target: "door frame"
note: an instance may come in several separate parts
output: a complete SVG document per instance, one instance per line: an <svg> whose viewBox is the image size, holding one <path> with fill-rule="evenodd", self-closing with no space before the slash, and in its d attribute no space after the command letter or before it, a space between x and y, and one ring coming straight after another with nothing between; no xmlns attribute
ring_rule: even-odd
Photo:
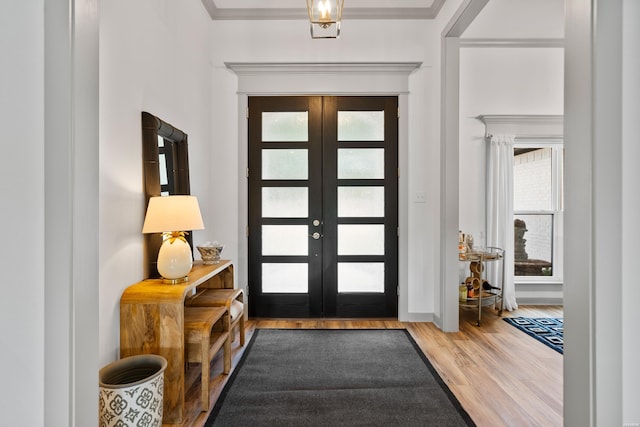
<svg viewBox="0 0 640 427"><path fill-rule="evenodd" d="M401 171L408 171L408 147L409 75L421 67L422 62L383 62L373 63L225 63L226 67L237 75L238 115L238 211L248 213L248 185L246 174L248 163L248 148L247 111L249 96L281 95L310 95L397 96L400 115L398 122L398 165L400 172L398 192L398 320L403 321L433 321L433 313L409 313L408 296L409 292L408 267L409 254L408 247L408 225L409 207L408 174ZM238 235L237 283L246 291L248 280L248 262L247 215L238 217ZM318 85L318 74L323 75L323 80L330 83L326 85Z"/></svg>
<svg viewBox="0 0 640 427"><path fill-rule="evenodd" d="M314 95L286 96L272 95L268 96L249 96L248 123L248 171L249 271L250 281L248 287L253 296L249 306L249 315L263 317L397 317L398 305L397 291L398 283L398 96L328 96ZM320 230L324 237L308 238L308 253L304 255L263 254L261 227L277 225L301 225L306 218L307 234ZM309 204L307 218L287 217L275 218L263 215L263 189L270 187L301 187L308 190ZM338 248L339 227L343 224L378 224L384 228L384 253L340 254ZM263 141L262 136L262 113L267 112L294 112L307 112L308 120L308 136L306 140L284 141ZM342 178L338 176L339 152L344 149L357 150L363 148L383 149L384 155L384 176L380 178ZM288 264L304 262L308 267L308 290L304 292L265 292L261 276L262 266L271 262ZM273 150L305 150L308 154L308 175L306 179L264 179L262 152ZM384 135L381 140L339 140L339 115L340 111L383 111ZM339 292L339 266L356 262L384 264L384 291ZM384 215L339 216L338 188L372 188L384 188ZM311 223L319 220L321 225Z"/></svg>

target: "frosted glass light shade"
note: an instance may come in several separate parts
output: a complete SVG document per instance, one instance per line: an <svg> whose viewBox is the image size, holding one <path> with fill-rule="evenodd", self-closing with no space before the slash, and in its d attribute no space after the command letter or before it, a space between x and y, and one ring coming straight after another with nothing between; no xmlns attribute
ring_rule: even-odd
<svg viewBox="0 0 640 427"><path fill-rule="evenodd" d="M340 35L340 26L342 17L342 13L344 5L344 0L307 0L307 8L310 24L311 38L338 38Z"/></svg>
<svg viewBox="0 0 640 427"><path fill-rule="evenodd" d="M205 229L196 196L180 195L174 195L170 196L156 196L150 198L144 223L142 233L172 232L179 231L196 230Z"/></svg>

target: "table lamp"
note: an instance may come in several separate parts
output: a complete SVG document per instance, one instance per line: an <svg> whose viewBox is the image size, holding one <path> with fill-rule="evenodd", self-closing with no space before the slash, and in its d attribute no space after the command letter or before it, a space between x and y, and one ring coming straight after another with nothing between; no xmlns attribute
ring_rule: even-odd
<svg viewBox="0 0 640 427"><path fill-rule="evenodd" d="M196 196L179 195L150 197L142 231L142 233L163 233L163 242L158 253L157 268L159 273L167 283L180 283L188 280L187 276L192 267L193 260L190 246L184 237L188 230L194 230L205 229Z"/></svg>

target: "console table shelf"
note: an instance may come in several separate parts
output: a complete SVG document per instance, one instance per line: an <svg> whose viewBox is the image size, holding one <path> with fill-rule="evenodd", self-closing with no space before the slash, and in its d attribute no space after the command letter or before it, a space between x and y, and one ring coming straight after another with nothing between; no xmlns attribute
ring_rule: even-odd
<svg viewBox="0 0 640 427"><path fill-rule="evenodd" d="M204 288L234 288L233 265L229 260L222 260L219 264L207 265L196 262L188 276L188 282L177 284L167 284L161 279L150 279L141 281L126 288L120 300L120 358L141 354L157 354L167 359L168 364L165 374L164 404L163 423L182 423L185 401L185 301Z"/></svg>

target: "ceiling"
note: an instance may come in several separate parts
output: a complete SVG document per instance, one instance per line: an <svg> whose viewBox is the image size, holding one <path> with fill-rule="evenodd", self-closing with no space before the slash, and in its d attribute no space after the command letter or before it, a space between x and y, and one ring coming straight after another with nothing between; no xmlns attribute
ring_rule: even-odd
<svg viewBox="0 0 640 427"><path fill-rule="evenodd" d="M213 20L285 20L308 19L305 0L201 0ZM432 19L436 17L445 0L345 0L343 15L344 19Z"/></svg>

